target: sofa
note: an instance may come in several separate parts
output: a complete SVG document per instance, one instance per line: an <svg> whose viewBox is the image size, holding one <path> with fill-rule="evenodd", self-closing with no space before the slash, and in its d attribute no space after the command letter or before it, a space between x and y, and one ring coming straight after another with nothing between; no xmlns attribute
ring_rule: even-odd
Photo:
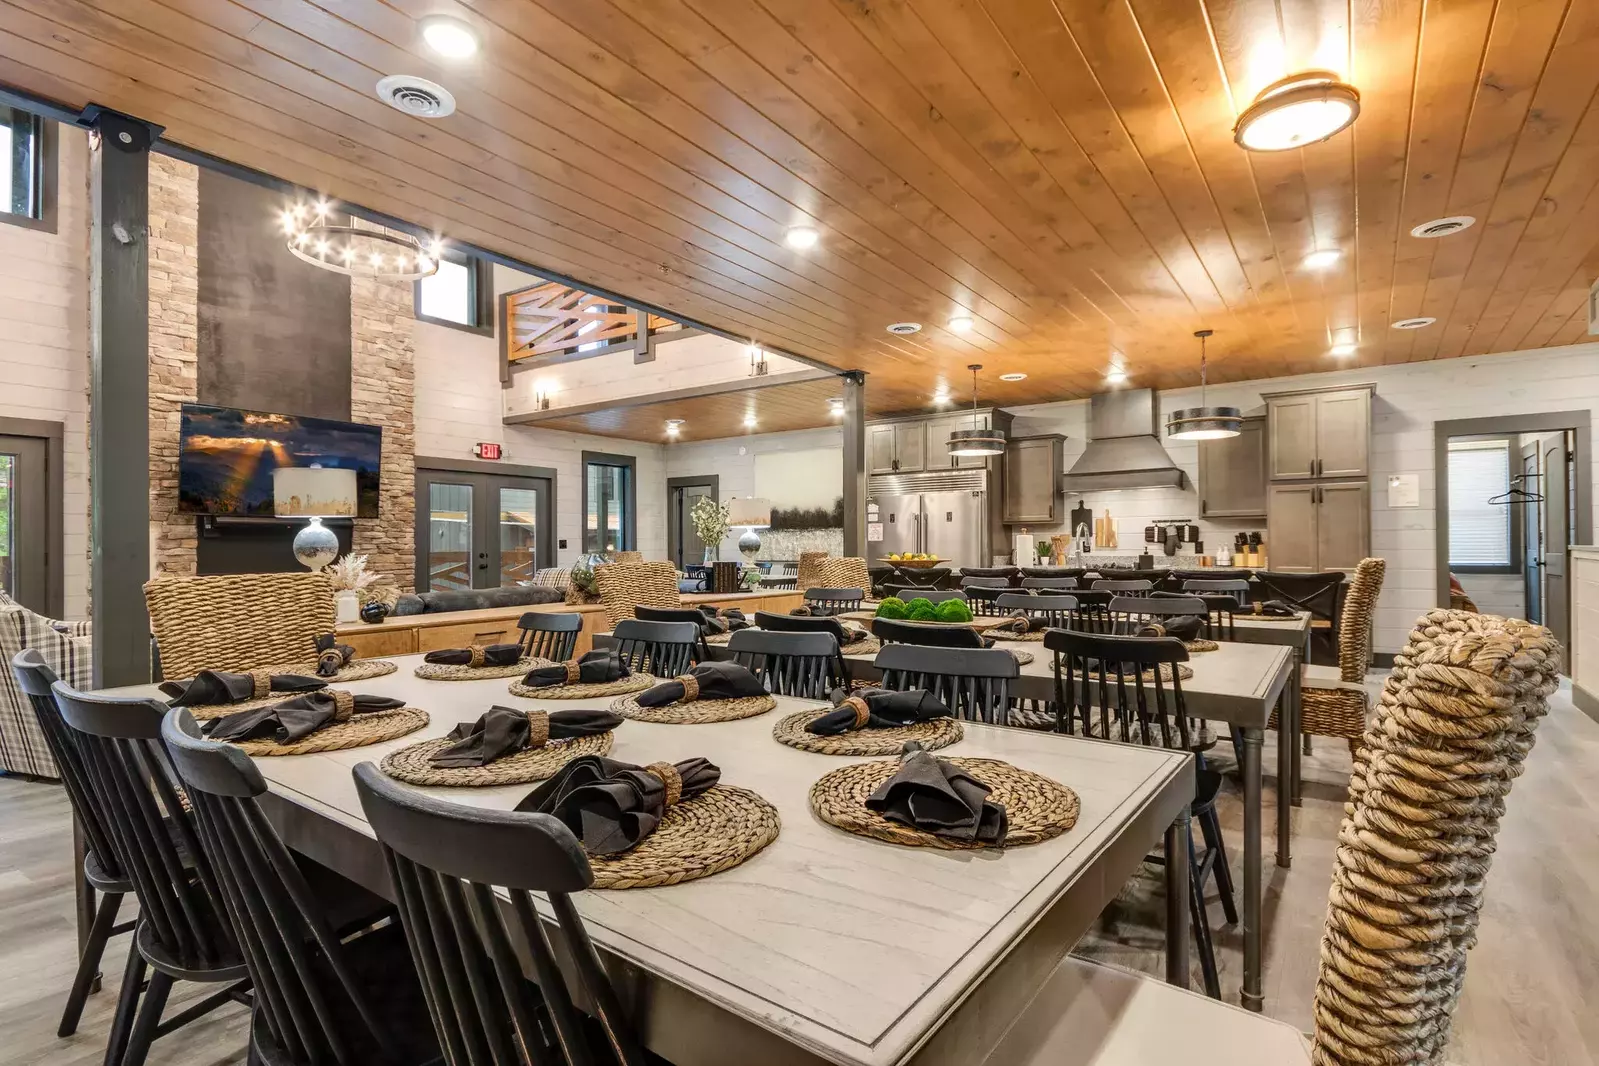
<svg viewBox="0 0 1599 1066"><path fill-rule="evenodd" d="M397 616L440 613L493 608L516 607L565 602L565 589L538 585L523 585L497 588L401 594L393 613Z"/></svg>
<svg viewBox="0 0 1599 1066"><path fill-rule="evenodd" d="M0 669L0 771L57 779L60 775L43 735L28 697L23 693L11 668L11 660L24 649L36 649L61 680L78 689L92 688L90 622L57 622L20 606L0 592L0 653L5 660Z"/></svg>

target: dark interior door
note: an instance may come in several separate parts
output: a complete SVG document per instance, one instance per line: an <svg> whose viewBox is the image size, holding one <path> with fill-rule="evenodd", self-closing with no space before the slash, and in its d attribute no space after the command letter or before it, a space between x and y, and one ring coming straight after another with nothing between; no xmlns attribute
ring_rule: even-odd
<svg viewBox="0 0 1599 1066"><path fill-rule="evenodd" d="M41 614L49 614L47 520L47 453L45 439L33 437L0 436L0 587L17 602Z"/></svg>
<svg viewBox="0 0 1599 1066"><path fill-rule="evenodd" d="M1525 619L1541 624L1543 611L1542 592L1542 548L1541 505L1526 504L1517 506L1523 526L1523 566ZM1521 474L1526 475L1541 475L1540 443L1536 441L1523 446L1521 456ZM1542 482L1541 476L1526 476L1521 484L1529 492L1537 493Z"/></svg>
<svg viewBox="0 0 1599 1066"><path fill-rule="evenodd" d="M1543 605L1543 622L1563 645L1567 643L1569 632L1566 552L1570 541L1569 518L1570 469L1568 459L1571 447L1563 434L1546 439L1543 443L1543 492L1546 498L1544 506L1544 537L1542 571L1544 576Z"/></svg>
<svg viewBox="0 0 1599 1066"><path fill-rule="evenodd" d="M672 479L670 487L669 510L669 556L680 570L686 565L703 563L705 544L696 531L691 518L692 509L699 500L707 497L717 499L718 487L716 478L708 477L702 481Z"/></svg>
<svg viewBox="0 0 1599 1066"><path fill-rule="evenodd" d="M554 505L551 481L546 478L418 469L417 474L416 509L417 591L455 591L513 586L531 581L537 569L554 564Z"/></svg>

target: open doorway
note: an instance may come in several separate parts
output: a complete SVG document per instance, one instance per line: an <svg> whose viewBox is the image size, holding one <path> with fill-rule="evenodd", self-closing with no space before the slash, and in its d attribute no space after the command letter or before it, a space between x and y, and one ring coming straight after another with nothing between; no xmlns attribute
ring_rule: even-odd
<svg viewBox="0 0 1599 1066"><path fill-rule="evenodd" d="M1563 643L1569 636L1569 596L1566 551L1570 544L1591 542L1589 412L1583 411L1436 422L1438 587L1440 603L1546 624Z"/></svg>
<svg viewBox="0 0 1599 1066"><path fill-rule="evenodd" d="M695 529L691 516L692 507L702 498L709 497L713 502L719 500L719 475L713 475L668 478L668 556L681 571L685 566L702 564L706 546Z"/></svg>

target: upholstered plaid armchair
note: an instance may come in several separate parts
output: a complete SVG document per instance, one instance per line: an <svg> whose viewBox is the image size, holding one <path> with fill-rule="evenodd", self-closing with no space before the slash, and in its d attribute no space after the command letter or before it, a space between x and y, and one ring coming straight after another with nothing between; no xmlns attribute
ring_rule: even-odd
<svg viewBox="0 0 1599 1066"><path fill-rule="evenodd" d="M77 689L91 688L90 622L60 622L41 616L0 595L0 653L4 659L0 673L0 770L55 779L60 777L29 701L20 688L9 664L23 649L36 649L60 679Z"/></svg>

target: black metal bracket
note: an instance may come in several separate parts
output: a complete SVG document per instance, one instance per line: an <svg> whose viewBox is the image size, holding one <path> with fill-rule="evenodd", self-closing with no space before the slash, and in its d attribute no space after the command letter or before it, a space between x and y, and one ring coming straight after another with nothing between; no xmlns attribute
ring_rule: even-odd
<svg viewBox="0 0 1599 1066"><path fill-rule="evenodd" d="M99 133L104 144L125 153L138 153L148 151L165 130L163 126L147 122L97 104L90 104L84 108L78 119L78 124Z"/></svg>

